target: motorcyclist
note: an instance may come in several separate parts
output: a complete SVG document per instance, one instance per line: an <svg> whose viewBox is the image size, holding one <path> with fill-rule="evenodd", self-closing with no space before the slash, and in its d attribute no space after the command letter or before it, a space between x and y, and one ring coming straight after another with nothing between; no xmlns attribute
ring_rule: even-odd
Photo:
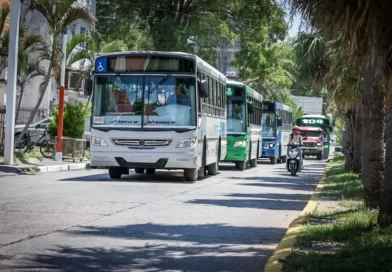
<svg viewBox="0 0 392 272"><path fill-rule="evenodd" d="M292 133L290 134L289 143L289 144L292 143L299 143L297 144L302 145L303 142L301 141L303 140L301 135L300 134L300 130L298 126L294 126L292 129Z"/></svg>
<svg viewBox="0 0 392 272"><path fill-rule="evenodd" d="M290 134L289 141L288 145L289 144L295 143L301 146L303 145L303 139L301 135L300 134L300 130L298 126L294 126L292 129L292 133ZM301 164L301 170L303 170L304 169L303 162L302 150L300 148L300 157L301 161L300 166Z"/></svg>

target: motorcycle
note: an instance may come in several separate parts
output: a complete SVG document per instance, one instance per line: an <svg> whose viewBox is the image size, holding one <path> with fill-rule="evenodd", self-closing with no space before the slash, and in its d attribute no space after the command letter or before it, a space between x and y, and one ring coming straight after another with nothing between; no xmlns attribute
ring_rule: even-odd
<svg viewBox="0 0 392 272"><path fill-rule="evenodd" d="M287 155L288 153L287 160L287 164L286 166L289 173L290 171L291 176L295 176L297 172L301 172L303 168L303 163L301 146L303 146L298 143L290 143L286 146L288 146L288 150Z"/></svg>

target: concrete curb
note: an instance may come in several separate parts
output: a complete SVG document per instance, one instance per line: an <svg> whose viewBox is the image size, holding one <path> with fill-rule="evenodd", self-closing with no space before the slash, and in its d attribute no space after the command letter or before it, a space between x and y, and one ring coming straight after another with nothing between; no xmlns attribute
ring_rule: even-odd
<svg viewBox="0 0 392 272"><path fill-rule="evenodd" d="M90 163L74 163L70 164L57 165L43 166L39 166L35 167L38 171L42 173L49 172L57 172L66 171L81 170L86 169L90 167Z"/></svg>
<svg viewBox="0 0 392 272"><path fill-rule="evenodd" d="M88 162L84 163L73 163L57 165L35 166L24 166L20 167L14 166L10 166L0 165L0 176L19 175L17 174L31 173L42 172L40 173L53 172L70 171L88 169L90 168L90 164L91 163Z"/></svg>
<svg viewBox="0 0 392 272"><path fill-rule="evenodd" d="M288 229L285 235L282 239L272 255L267 262L264 268L264 272L283 272L283 264L286 258L291 254L292 250L295 245L297 238L306 222L307 216L313 213L316 209L319 203L320 199L320 194L324 185L325 171L331 168L327 165L324 170L324 173L313 194L306 206L295 220L290 224Z"/></svg>

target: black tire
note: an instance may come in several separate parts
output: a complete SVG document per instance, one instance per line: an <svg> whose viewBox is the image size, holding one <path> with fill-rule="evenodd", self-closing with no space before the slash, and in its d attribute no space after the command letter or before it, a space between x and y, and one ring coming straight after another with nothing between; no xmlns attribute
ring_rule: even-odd
<svg viewBox="0 0 392 272"><path fill-rule="evenodd" d="M110 178L113 179L121 179L122 173L122 168L120 167L109 167L108 171L109 173Z"/></svg>
<svg viewBox="0 0 392 272"><path fill-rule="evenodd" d="M198 177L198 170L194 168L192 169L184 169L184 176L187 180L188 181L193 182L197 181Z"/></svg>
<svg viewBox="0 0 392 272"><path fill-rule="evenodd" d="M54 154L54 141L52 140L45 140L41 143L40 148L40 153L46 158L53 158Z"/></svg>
<svg viewBox="0 0 392 272"><path fill-rule="evenodd" d="M250 161L250 167L251 167L254 168L252 167L257 167L257 159L256 158L251 160Z"/></svg>
<svg viewBox="0 0 392 272"><path fill-rule="evenodd" d="M282 159L282 163L286 163L287 161L287 156L283 156Z"/></svg>
<svg viewBox="0 0 392 272"><path fill-rule="evenodd" d="M246 169L246 162L244 161L239 161L235 163L235 165L238 170L243 171Z"/></svg>
<svg viewBox="0 0 392 272"><path fill-rule="evenodd" d="M278 158L277 159L277 163L279 163L279 165L282 161L281 157L280 157Z"/></svg>
<svg viewBox="0 0 392 272"><path fill-rule="evenodd" d="M291 173L290 171L291 175L291 176L295 176L296 174L296 173L295 169L291 169Z"/></svg>
<svg viewBox="0 0 392 272"><path fill-rule="evenodd" d="M202 161L202 166L205 167L206 165L206 159L207 147L206 138L205 136L203 142L203 146Z"/></svg>
<svg viewBox="0 0 392 272"><path fill-rule="evenodd" d="M270 157L270 163L274 165L277 163L277 158L275 157Z"/></svg>
<svg viewBox="0 0 392 272"><path fill-rule="evenodd" d="M156 169L152 168L148 168L147 170L146 168L146 173L150 175L154 175L156 171Z"/></svg>
<svg viewBox="0 0 392 272"><path fill-rule="evenodd" d="M143 168L136 168L134 169L135 173L140 174L144 174L145 169Z"/></svg>
<svg viewBox="0 0 392 272"><path fill-rule="evenodd" d="M317 160L322 160L323 156L323 155L324 154L320 153L318 154L317 155Z"/></svg>
<svg viewBox="0 0 392 272"><path fill-rule="evenodd" d="M216 162L207 166L208 175L217 175L218 173L218 163Z"/></svg>

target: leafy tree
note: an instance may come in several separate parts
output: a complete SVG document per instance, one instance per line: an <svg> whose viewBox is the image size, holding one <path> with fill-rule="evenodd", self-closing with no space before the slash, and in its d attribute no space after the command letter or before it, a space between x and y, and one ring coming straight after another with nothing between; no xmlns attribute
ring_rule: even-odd
<svg viewBox="0 0 392 272"><path fill-rule="evenodd" d="M82 7L76 4L76 0L31 0L28 4L27 11L37 11L46 19L52 43L46 49L44 53L41 57L49 61L49 66L43 81L39 89L40 96L35 107L31 113L29 119L19 137L18 142L22 139L33 120L41 104L50 81L53 76L54 69L60 65L61 54L60 37L70 24L77 20L84 20L92 25L96 21L94 17L86 7Z"/></svg>
<svg viewBox="0 0 392 272"><path fill-rule="evenodd" d="M85 128L85 121L88 116L89 118L89 113L85 111L86 105L82 102L78 101L77 103L73 104L66 103L64 110L63 131L63 136L72 138L81 139L83 136ZM48 133L53 137L57 136L59 112L57 107L52 114L51 121L49 127Z"/></svg>

